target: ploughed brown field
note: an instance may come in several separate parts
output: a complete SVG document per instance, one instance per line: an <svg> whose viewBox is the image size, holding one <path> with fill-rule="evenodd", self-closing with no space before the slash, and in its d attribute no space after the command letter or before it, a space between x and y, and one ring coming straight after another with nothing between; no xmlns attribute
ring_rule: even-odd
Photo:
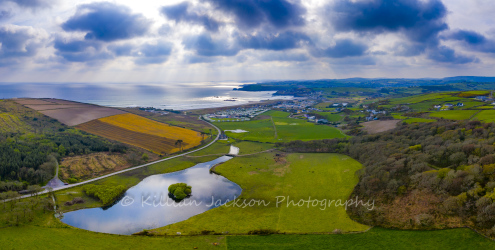
<svg viewBox="0 0 495 250"><path fill-rule="evenodd" d="M74 108L67 109L63 109L45 110L40 112L61 122L69 126L75 126L92 120L114 115L127 113L118 109L95 106L94 107Z"/></svg>
<svg viewBox="0 0 495 250"><path fill-rule="evenodd" d="M133 131L100 121L101 120L94 120L77 126L75 127L86 132L107 138L113 140L129 144L135 146L143 148L162 155L179 151L179 147L175 145L176 140L154 135ZM185 149L188 145L185 141L182 145Z"/></svg>
<svg viewBox="0 0 495 250"><path fill-rule="evenodd" d="M196 131L166 124L149 119L117 109L95 105L55 99L15 99L16 102L41 113L69 126L75 126L79 129L92 134L145 149L161 155L175 153L181 149L185 150L201 144L202 138L201 134ZM175 144L179 140L183 142L179 144Z"/></svg>
<svg viewBox="0 0 495 250"><path fill-rule="evenodd" d="M29 108L36 110L45 115L55 119L68 126L75 126L92 120L125 113L128 113L121 110L95 105L56 99L15 99L16 102Z"/></svg>
<svg viewBox="0 0 495 250"><path fill-rule="evenodd" d="M92 107L92 105L83 104L71 105L62 105L53 104L49 105L24 105L27 107L33 109L37 111L51 110L58 109L79 108L83 108Z"/></svg>

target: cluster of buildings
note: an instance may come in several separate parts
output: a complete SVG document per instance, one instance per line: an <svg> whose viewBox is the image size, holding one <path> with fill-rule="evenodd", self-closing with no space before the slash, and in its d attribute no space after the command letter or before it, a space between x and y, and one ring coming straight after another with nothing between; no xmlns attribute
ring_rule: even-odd
<svg viewBox="0 0 495 250"><path fill-rule="evenodd" d="M464 105L463 103L459 102L457 104L453 104L449 103L441 105L435 105L434 108L438 110L446 110L453 108L455 106L459 107L463 107ZM442 107L446 107L444 108L442 109Z"/></svg>
<svg viewBox="0 0 495 250"><path fill-rule="evenodd" d="M387 113L387 111L377 111L373 109L374 110L368 109L365 111L369 113L369 114L366 118L365 117L366 121L378 120L378 117L375 117L380 114L386 115Z"/></svg>
<svg viewBox="0 0 495 250"><path fill-rule="evenodd" d="M222 111L217 112L213 114L209 114L203 115L203 119L204 119L210 122L220 122L224 121L228 122L235 121L248 121L257 116L261 114L270 110L271 109L261 108L235 108L237 109L233 109Z"/></svg>
<svg viewBox="0 0 495 250"><path fill-rule="evenodd" d="M281 109L289 112L296 113L306 113L316 111L322 111L318 109L313 107L317 102L313 100L292 100L290 101L285 101L277 104L272 107L275 109Z"/></svg>
<svg viewBox="0 0 495 250"><path fill-rule="evenodd" d="M144 108L140 107L139 109L144 111L147 112L148 112L156 114L165 115L170 113L168 112L160 109L152 108Z"/></svg>
<svg viewBox="0 0 495 250"><path fill-rule="evenodd" d="M333 102L332 107L347 107L349 104L345 102L341 103L334 103Z"/></svg>

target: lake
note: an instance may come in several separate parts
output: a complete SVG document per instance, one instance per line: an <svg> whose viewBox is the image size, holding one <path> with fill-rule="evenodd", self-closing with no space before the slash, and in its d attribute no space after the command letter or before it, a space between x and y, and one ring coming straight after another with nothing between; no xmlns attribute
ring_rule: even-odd
<svg viewBox="0 0 495 250"><path fill-rule="evenodd" d="M63 99L112 107L151 107L165 109L186 110L228 106L245 104L262 100L281 99L293 99L289 96L273 96L274 91L246 92L248 91L234 91L233 88L237 88L242 83L214 83L169 85L163 84L115 84L71 83L0 83L0 98L6 99L27 97L32 98L54 98Z"/></svg>
<svg viewBox="0 0 495 250"><path fill-rule="evenodd" d="M161 227L184 220L225 203L239 196L242 191L239 185L230 181L224 177L210 173L209 169L217 164L229 161L233 157L223 156L212 161L198 164L190 168L180 171L171 173L149 176L136 185L127 190L123 197L116 202L113 206L105 208L99 208L83 209L63 214L62 222L75 227L92 231L115 234L123 234L127 235L149 229ZM168 197L168 187L172 184L182 182L192 186L192 195L178 203Z"/></svg>

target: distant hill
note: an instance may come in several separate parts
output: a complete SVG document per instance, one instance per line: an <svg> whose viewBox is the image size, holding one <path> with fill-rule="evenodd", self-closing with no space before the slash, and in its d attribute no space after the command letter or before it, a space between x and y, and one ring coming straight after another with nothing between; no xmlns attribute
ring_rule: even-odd
<svg viewBox="0 0 495 250"><path fill-rule="evenodd" d="M342 87L376 88L387 87L401 87L420 86L447 85L457 83L495 83L495 77L465 76L458 76L454 77L449 77L436 79L434 78L420 78L416 79L410 78L359 78L337 79L304 80L292 81L275 81L261 82L254 84L249 84L243 85L239 88L233 90L252 91L277 91L298 88L319 88Z"/></svg>

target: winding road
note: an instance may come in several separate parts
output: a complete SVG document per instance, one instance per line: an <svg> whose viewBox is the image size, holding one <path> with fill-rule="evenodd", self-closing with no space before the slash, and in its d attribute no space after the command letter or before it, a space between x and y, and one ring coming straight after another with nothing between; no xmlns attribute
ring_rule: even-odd
<svg viewBox="0 0 495 250"><path fill-rule="evenodd" d="M134 167L129 168L112 173L81 182L54 188L53 187L52 191L57 191L74 187L90 183L99 180L112 176L116 175L137 169L148 166L158 163L184 156L204 149L210 146L216 142L220 138L221 131L218 127L207 121L203 120L212 126L217 129L218 133L215 139L208 144L200 148L177 155L162 159L152 162ZM33 196L33 194L25 195L13 198L0 201L1 202L7 202L13 200L27 198ZM47 193L50 191L45 189L45 190L38 193L38 195Z"/></svg>

